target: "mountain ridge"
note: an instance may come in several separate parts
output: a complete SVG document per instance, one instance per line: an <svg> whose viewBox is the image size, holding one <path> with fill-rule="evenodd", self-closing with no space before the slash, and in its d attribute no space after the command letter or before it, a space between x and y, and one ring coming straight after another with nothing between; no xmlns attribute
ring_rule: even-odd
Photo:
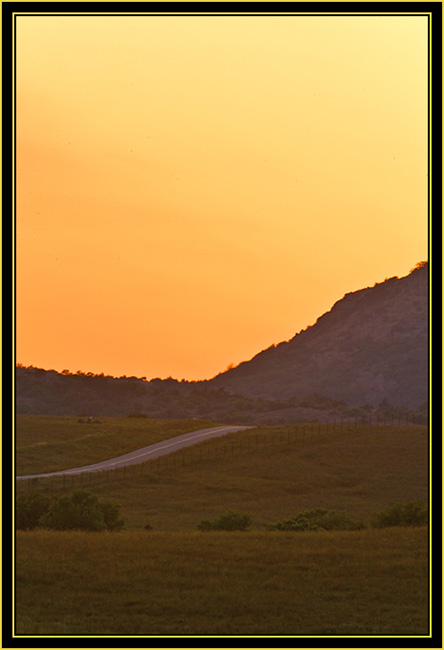
<svg viewBox="0 0 444 650"><path fill-rule="evenodd" d="M338 301L312 325L298 333L292 339L280 343L260 352L251 359L216 376L210 383L242 395L272 399L291 399L315 392L353 404L369 403L375 405L385 398L398 405L416 406L428 398L428 264L420 263L404 278L393 277L369 287L348 293Z"/></svg>
<svg viewBox="0 0 444 650"><path fill-rule="evenodd" d="M180 381L170 378L163 380L122 376L118 378L92 373L47 370L16 364L16 412L53 415L137 416L162 418L181 417L201 417L227 423L280 423L313 419L324 421L334 417L363 417L373 410L385 414L416 412L423 417L427 410L428 388L428 263L419 263L407 276L390 278L373 286L348 293L312 325L299 332L291 339L272 346L258 353L252 358L208 380L198 381Z"/></svg>

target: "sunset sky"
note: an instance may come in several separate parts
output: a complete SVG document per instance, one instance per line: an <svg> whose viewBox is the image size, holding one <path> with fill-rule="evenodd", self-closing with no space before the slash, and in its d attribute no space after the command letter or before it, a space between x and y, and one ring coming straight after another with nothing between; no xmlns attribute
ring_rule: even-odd
<svg viewBox="0 0 444 650"><path fill-rule="evenodd" d="M181 379L206 379L309 326L345 294L395 275L407 275L415 263L428 258L427 16L30 16L17 17L16 48L16 122L17 362L49 369Z"/></svg>

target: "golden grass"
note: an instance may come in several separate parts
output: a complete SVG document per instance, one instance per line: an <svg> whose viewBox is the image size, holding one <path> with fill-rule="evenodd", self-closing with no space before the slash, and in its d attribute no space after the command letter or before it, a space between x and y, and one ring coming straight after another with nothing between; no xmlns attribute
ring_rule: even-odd
<svg viewBox="0 0 444 650"><path fill-rule="evenodd" d="M428 635L428 538L426 529L386 529L328 533L287 533L269 532L227 533L171 532L63 533L41 531L17 533L16 634L71 635L335 635Z"/></svg>

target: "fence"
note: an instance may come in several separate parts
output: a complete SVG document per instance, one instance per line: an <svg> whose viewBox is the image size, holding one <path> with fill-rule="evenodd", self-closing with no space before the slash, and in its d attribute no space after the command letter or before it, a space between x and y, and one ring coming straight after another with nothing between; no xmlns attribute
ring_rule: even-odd
<svg viewBox="0 0 444 650"><path fill-rule="evenodd" d="M368 432L376 428L399 426L412 426L412 423L392 420L388 422L380 421L372 422L371 417L366 420L355 418L352 420L335 420L324 423L305 423L275 427L268 431L259 429L248 429L221 437L209 439L168 454L160 455L143 462L95 472L86 472L35 478L17 481L17 492L37 490L52 491L87 487L112 481L123 481L141 476L152 477L167 473L172 469L227 457L232 457L250 453L268 447L282 445L296 445L325 436ZM415 429L422 432L427 432L427 427L423 425L415 425Z"/></svg>

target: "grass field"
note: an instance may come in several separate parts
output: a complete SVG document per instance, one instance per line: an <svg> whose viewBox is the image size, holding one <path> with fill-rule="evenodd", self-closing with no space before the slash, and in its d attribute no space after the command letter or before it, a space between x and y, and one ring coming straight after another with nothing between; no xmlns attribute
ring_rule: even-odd
<svg viewBox="0 0 444 650"><path fill-rule="evenodd" d="M53 495L83 485L102 498L120 504L127 530L117 533L60 532L40 530L16 533L16 635L71 635L314 635L428 635L428 538L426 528L365 529L351 532L288 533L265 531L265 525L315 507L347 511L365 521L392 501L428 500L428 433L425 427L401 426L344 428L297 424L250 429L207 441L154 461L114 473L76 477L74 485L57 478L17 483L18 495L33 488ZM22 472L34 473L95 462L193 429L213 426L213 422L104 418L99 425L79 423L73 418L23 416L18 419L17 461ZM213 518L230 509L249 514L253 520L252 532L200 532L195 529L200 520ZM155 530L143 530L149 523Z"/></svg>
<svg viewBox="0 0 444 650"><path fill-rule="evenodd" d="M428 608L427 529L393 529L322 533L251 532L247 533L151 532L95 533L35 531L17 534L16 634L123 635L426 635L428 631Z"/></svg>
<svg viewBox="0 0 444 650"><path fill-rule="evenodd" d="M314 506L343 510L367 521L375 511L384 509L390 501L428 500L428 466L427 451L428 435L425 427L362 427L343 431L321 428L320 433L317 425L296 425L292 427L268 427L248 430L205 442L154 462L119 471L116 477L88 475L66 481L65 490L83 485L102 498L119 503L128 529L142 529L147 523L159 530L195 529L201 519L212 518L230 508L252 515L256 529ZM58 493L63 487L62 479L38 480L32 487ZM30 488L23 482L17 482L18 494ZM41 471L43 460L31 466L30 471Z"/></svg>
<svg viewBox="0 0 444 650"><path fill-rule="evenodd" d="M105 417L94 420L89 424L86 417L41 416L33 415L18 415L16 419L16 449L17 475L24 475L32 473L41 473L82 466L105 460L166 439L194 430L216 426L212 421L191 419L185 420L158 420L146 418L117 418Z"/></svg>

